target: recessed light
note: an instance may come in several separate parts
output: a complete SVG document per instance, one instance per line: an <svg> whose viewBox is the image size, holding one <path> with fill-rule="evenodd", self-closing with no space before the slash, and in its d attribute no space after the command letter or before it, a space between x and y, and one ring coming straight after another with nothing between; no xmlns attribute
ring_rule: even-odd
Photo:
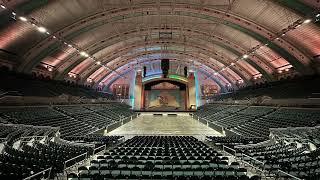
<svg viewBox="0 0 320 180"><path fill-rule="evenodd" d="M37 28L39 32L44 33L46 32L46 28L42 27L39 27Z"/></svg>
<svg viewBox="0 0 320 180"><path fill-rule="evenodd" d="M313 20L309 19L307 19L302 23L305 23L306 24L311 22Z"/></svg>
<svg viewBox="0 0 320 180"><path fill-rule="evenodd" d="M28 19L22 16L21 16L18 18L22 21L26 22L27 20Z"/></svg>

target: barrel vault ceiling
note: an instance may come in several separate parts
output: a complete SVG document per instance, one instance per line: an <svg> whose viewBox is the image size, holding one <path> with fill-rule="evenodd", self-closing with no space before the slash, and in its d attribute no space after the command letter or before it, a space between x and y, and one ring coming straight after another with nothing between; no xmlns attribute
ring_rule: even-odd
<svg viewBox="0 0 320 180"><path fill-rule="evenodd" d="M48 70L54 79L61 80L75 77L81 85L89 82L95 86L106 84L118 78L124 78L125 74L151 61L157 61L162 58L168 58L180 63L197 69L221 85L230 85L235 86L239 83L246 85L252 85L256 80L265 81L275 81L281 73L289 71L302 75L317 73L318 62L315 57L320 56L320 41L319 16L320 2L311 0L140 0L0 0L0 48L2 53L7 53L17 58L1 58L1 60L14 64L15 69L20 72L29 73L36 69L41 68Z"/></svg>

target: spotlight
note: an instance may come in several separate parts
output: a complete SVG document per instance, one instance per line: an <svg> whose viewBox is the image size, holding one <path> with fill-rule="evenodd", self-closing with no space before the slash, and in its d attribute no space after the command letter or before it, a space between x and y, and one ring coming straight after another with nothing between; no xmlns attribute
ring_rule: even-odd
<svg viewBox="0 0 320 180"><path fill-rule="evenodd" d="M306 19L306 21L305 19L303 23L306 24L311 22L313 20L309 19Z"/></svg>
<svg viewBox="0 0 320 180"><path fill-rule="evenodd" d="M218 75L217 71L216 73L215 71L214 75Z"/></svg>
<svg viewBox="0 0 320 180"><path fill-rule="evenodd" d="M277 72L281 73L284 71L280 70Z"/></svg>
<svg viewBox="0 0 320 180"><path fill-rule="evenodd" d="M84 57L89 57L89 56L86 52L82 51L81 53L80 51L80 55Z"/></svg>
<svg viewBox="0 0 320 180"><path fill-rule="evenodd" d="M256 78L258 77L254 77L254 80L258 79Z"/></svg>
<svg viewBox="0 0 320 180"><path fill-rule="evenodd" d="M3 5L0 5L1 8L5 9L7 8Z"/></svg>
<svg viewBox="0 0 320 180"><path fill-rule="evenodd" d="M72 47L72 45L70 44L68 44L68 47Z"/></svg>
<svg viewBox="0 0 320 180"><path fill-rule="evenodd" d="M285 69L286 72L290 71L289 70L289 68Z"/></svg>
<svg viewBox="0 0 320 180"><path fill-rule="evenodd" d="M14 12L11 13L13 14L11 15L16 16L16 13Z"/></svg>
<svg viewBox="0 0 320 180"><path fill-rule="evenodd" d="M249 56L246 54L242 56L244 59L248 58Z"/></svg>
<svg viewBox="0 0 320 180"><path fill-rule="evenodd" d="M317 14L316 17L319 18L320 16L320 14Z"/></svg>
<svg viewBox="0 0 320 180"><path fill-rule="evenodd" d="M27 20L28 19L22 16L21 16L18 18L22 21L26 22Z"/></svg>
<svg viewBox="0 0 320 180"><path fill-rule="evenodd" d="M99 61L97 61L96 64L99 65L102 63Z"/></svg>
<svg viewBox="0 0 320 180"><path fill-rule="evenodd" d="M234 66L236 64L232 62L231 65L232 66Z"/></svg>
<svg viewBox="0 0 320 180"><path fill-rule="evenodd" d="M47 31L46 28L42 27L39 27L37 28L39 32L44 33Z"/></svg>

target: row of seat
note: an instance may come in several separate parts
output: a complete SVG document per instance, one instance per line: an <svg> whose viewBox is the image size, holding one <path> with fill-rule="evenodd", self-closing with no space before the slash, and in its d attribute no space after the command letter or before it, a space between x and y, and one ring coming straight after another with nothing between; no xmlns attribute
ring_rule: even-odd
<svg viewBox="0 0 320 180"><path fill-rule="evenodd" d="M134 177L154 179L156 178L160 179L164 178L177 179L210 179L214 178L219 179L249 179L246 169L240 167L239 163L230 161L229 158L224 156L194 137L190 136L136 136L125 141L102 155L98 156L90 162L90 166L83 166L78 168L78 172L75 174L69 174L69 178L91 178L95 179L104 178L120 178L129 179Z"/></svg>
<svg viewBox="0 0 320 180"><path fill-rule="evenodd" d="M95 105L90 106L92 109L87 108L80 105L60 106L54 106L53 108L48 106L42 106L34 107L36 106L24 107L16 107L0 108L0 116L8 122L16 124L28 124L36 126L43 126L60 127L60 132L62 137L68 136L72 135L73 136L85 135L90 133L99 129L120 121L120 117L127 117L135 114L129 108L129 106L118 103L109 103L111 104ZM93 110L91 110L95 108L104 109L102 112Z"/></svg>
<svg viewBox="0 0 320 180"><path fill-rule="evenodd" d="M320 123L320 112L318 109L300 108L283 108L260 106L229 105L217 104L208 104L203 106L195 113L194 118L208 121L226 128L231 130L238 134L242 135L246 137L268 137L270 133L269 128L289 127L294 127L315 126ZM212 109L217 109L213 112Z"/></svg>

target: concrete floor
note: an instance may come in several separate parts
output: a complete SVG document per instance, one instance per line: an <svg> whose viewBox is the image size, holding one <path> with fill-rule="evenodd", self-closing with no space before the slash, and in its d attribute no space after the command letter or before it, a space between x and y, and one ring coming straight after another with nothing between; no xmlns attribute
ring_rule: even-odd
<svg viewBox="0 0 320 180"><path fill-rule="evenodd" d="M143 114L135 119L108 133L107 135L207 135L222 136L222 134L193 119L187 114L181 114L175 117L169 116L154 116L150 114Z"/></svg>

